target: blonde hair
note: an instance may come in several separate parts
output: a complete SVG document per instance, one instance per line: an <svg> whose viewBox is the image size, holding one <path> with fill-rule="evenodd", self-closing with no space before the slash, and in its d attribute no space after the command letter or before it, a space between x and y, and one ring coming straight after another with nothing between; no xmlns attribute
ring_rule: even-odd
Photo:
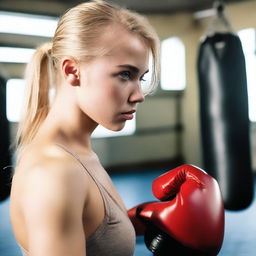
<svg viewBox="0 0 256 256"><path fill-rule="evenodd" d="M32 141L41 124L47 116L50 107L49 96L49 90L54 84L54 78L59 64L64 57L70 57L80 61L87 60L94 57L105 54L104 49L97 48L97 39L106 27L114 24L118 24L128 31L137 35L149 46L153 57L152 74L150 93L157 86L159 77L159 43L158 38L154 30L145 17L136 13L100 0L82 3L68 10L60 19L52 41L44 44L37 49L30 63L27 65L26 74L27 91L25 99L24 113L18 128L17 143L19 149Z"/></svg>

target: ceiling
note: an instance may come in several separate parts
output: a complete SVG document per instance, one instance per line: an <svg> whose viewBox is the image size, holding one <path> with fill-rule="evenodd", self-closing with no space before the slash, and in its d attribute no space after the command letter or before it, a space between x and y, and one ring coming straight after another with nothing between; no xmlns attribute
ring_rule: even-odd
<svg viewBox="0 0 256 256"><path fill-rule="evenodd" d="M142 13L166 13L189 12L193 12L205 9L212 8L214 0L110 0L110 2L116 3L120 5ZM55 15L59 16L61 14L67 9L77 4L86 1L76 0L0 0L0 10L14 11L18 11L22 12L42 14ZM225 0L224 3L239 2L248 1L250 0Z"/></svg>

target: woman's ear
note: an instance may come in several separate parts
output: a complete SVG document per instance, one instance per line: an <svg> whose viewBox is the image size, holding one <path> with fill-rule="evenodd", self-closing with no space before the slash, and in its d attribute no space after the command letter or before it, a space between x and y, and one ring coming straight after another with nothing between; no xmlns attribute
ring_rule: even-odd
<svg viewBox="0 0 256 256"><path fill-rule="evenodd" d="M79 66L78 62L77 62L73 59L64 59L62 63L62 72L66 81L72 86L80 86L80 77Z"/></svg>

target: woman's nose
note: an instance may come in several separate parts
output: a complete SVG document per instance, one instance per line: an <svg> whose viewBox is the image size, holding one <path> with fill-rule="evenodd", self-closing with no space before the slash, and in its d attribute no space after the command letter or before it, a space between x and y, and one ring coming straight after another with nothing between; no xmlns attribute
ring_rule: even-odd
<svg viewBox="0 0 256 256"><path fill-rule="evenodd" d="M136 86L131 94L129 98L129 102L132 103L140 103L144 101L145 99L145 97L143 93L140 85L136 85Z"/></svg>

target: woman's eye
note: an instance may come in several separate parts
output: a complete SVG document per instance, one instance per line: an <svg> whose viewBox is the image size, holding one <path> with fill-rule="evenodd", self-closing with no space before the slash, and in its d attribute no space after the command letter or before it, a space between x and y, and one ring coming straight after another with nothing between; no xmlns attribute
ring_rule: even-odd
<svg viewBox="0 0 256 256"><path fill-rule="evenodd" d="M128 71L124 71L119 74L119 75L122 79L126 80L130 80L131 78L131 73Z"/></svg>
<svg viewBox="0 0 256 256"><path fill-rule="evenodd" d="M143 82L147 80L144 78L144 74L140 79L140 81L144 81Z"/></svg>

